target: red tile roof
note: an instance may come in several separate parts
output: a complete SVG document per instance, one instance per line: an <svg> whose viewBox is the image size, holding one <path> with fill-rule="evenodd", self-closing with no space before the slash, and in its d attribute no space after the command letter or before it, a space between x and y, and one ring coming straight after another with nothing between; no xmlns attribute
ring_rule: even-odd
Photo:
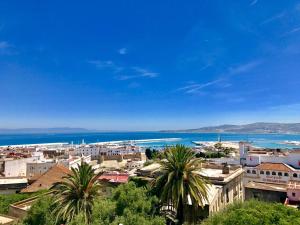
<svg viewBox="0 0 300 225"><path fill-rule="evenodd" d="M70 170L62 165L58 164L56 164L50 169L42 175L34 182L26 188L21 191L23 193L32 192L36 192L40 190L50 189L56 182L58 182L62 181L65 176L70 173Z"/></svg>
<svg viewBox="0 0 300 225"><path fill-rule="evenodd" d="M283 163L262 163L256 167L260 170L265 170L280 171L289 172L293 171L293 169L287 165Z"/></svg>
<svg viewBox="0 0 300 225"><path fill-rule="evenodd" d="M111 183L127 183L129 178L129 175L125 173L108 173L101 175L99 178L99 180L103 181L107 181Z"/></svg>

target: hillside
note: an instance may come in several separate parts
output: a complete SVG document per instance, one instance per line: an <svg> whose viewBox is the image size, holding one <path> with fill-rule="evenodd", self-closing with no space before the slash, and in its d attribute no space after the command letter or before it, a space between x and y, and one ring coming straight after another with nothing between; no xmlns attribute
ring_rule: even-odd
<svg viewBox="0 0 300 225"><path fill-rule="evenodd" d="M195 129L172 130L164 131L162 132L175 132L208 133L280 133L284 134L291 133L300 133L300 123L268 123L260 122L258 123L254 123L242 125L227 125L213 126L203 127Z"/></svg>

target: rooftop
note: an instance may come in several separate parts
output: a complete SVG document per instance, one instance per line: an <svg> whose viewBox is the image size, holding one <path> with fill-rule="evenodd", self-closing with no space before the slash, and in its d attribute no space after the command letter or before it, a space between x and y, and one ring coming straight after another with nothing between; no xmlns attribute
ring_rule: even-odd
<svg viewBox="0 0 300 225"><path fill-rule="evenodd" d="M287 172L296 171L294 170L297 170L292 167L284 163L262 163L256 167L257 169L262 170L273 170Z"/></svg>
<svg viewBox="0 0 300 225"><path fill-rule="evenodd" d="M45 173L41 175L38 179L26 188L21 191L23 193L32 192L36 192L40 190L49 189L57 182L62 181L63 177L70 173L70 170L63 166L64 165L57 164L55 165Z"/></svg>
<svg viewBox="0 0 300 225"><path fill-rule="evenodd" d="M245 186L245 188L257 189L262 190L275 191L282 192L286 192L287 190L287 188L285 184L272 184L268 183L254 182L252 181L248 183Z"/></svg>
<svg viewBox="0 0 300 225"><path fill-rule="evenodd" d="M11 184L16 184L27 183L27 179L25 178L0 178L0 185Z"/></svg>
<svg viewBox="0 0 300 225"><path fill-rule="evenodd" d="M129 178L129 174L125 173L106 173L102 175L99 178L99 180L111 182L109 183L127 183Z"/></svg>
<svg viewBox="0 0 300 225"><path fill-rule="evenodd" d="M13 224L14 221L15 223L16 218L10 216L4 215L0 215L0 224L5 224L3 225L8 224Z"/></svg>

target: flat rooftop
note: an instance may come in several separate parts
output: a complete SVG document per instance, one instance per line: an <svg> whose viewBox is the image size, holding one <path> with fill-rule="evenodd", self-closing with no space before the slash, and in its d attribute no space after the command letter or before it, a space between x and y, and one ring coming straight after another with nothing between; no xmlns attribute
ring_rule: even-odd
<svg viewBox="0 0 300 225"><path fill-rule="evenodd" d="M0 215L0 224L12 224L12 222L13 222L17 219L9 216L4 215Z"/></svg>
<svg viewBox="0 0 300 225"><path fill-rule="evenodd" d="M287 192L287 185L281 184L275 184L267 183L255 182L251 181L245 185L245 188L255 189L271 191L283 192Z"/></svg>
<svg viewBox="0 0 300 225"><path fill-rule="evenodd" d="M0 185L10 184L14 184L27 183L27 179L25 178L0 178Z"/></svg>

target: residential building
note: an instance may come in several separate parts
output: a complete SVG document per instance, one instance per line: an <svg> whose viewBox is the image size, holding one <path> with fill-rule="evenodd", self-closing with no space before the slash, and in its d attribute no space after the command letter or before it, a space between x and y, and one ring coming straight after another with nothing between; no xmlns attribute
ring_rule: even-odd
<svg viewBox="0 0 300 225"><path fill-rule="evenodd" d="M239 165L218 164L212 163L203 163L202 168L198 173L203 177L207 179L210 183L208 190L208 202L206 199L204 208L197 211L197 216L202 219L207 217L212 214L222 209L227 205L237 200L242 201L244 200L243 185L243 176L244 172L241 166ZM154 163L147 166L137 170L137 175L143 179L147 180L152 179L158 176L160 172L159 173L160 164Z"/></svg>

